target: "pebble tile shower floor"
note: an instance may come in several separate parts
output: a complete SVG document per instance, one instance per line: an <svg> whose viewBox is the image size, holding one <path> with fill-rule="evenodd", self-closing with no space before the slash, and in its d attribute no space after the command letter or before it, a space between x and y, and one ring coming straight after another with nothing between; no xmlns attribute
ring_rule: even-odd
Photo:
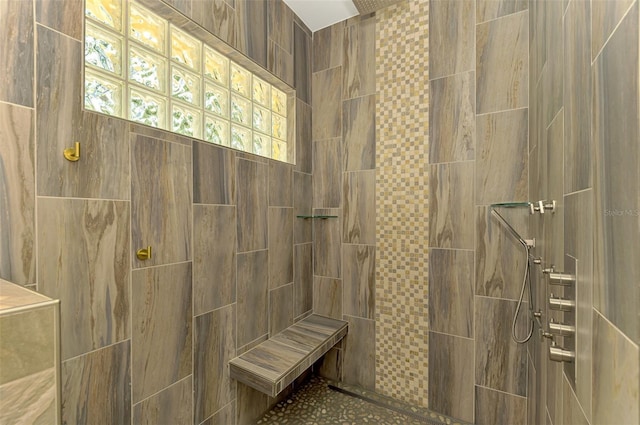
<svg viewBox="0 0 640 425"><path fill-rule="evenodd" d="M463 423L427 410L408 406L375 394L357 388L331 382L314 375L309 381L284 401L279 403L258 420L257 425L277 424L322 425L357 425L361 424L390 425L464 425Z"/></svg>

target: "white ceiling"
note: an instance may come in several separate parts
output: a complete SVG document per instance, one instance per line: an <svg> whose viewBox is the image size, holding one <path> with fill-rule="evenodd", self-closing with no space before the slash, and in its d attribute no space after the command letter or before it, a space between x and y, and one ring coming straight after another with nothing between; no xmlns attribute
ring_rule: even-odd
<svg viewBox="0 0 640 425"><path fill-rule="evenodd" d="M351 0L283 0L304 22L309 28L313 32L349 18L360 14Z"/></svg>

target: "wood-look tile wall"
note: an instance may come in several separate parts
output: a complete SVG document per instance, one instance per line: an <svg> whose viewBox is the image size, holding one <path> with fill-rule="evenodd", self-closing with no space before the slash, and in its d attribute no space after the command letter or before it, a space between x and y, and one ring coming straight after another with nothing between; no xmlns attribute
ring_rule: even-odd
<svg viewBox="0 0 640 425"><path fill-rule="evenodd" d="M497 202L527 200L529 179L528 140L529 104L529 19L528 2L513 0L432 0L430 4L430 88L431 94L429 132L429 288L429 408L473 423L526 423L527 367L527 349L511 341L511 320L516 307L525 260L521 248L490 215L489 204ZM526 212L516 211L507 217L523 234L529 232ZM520 334L526 333L526 321L521 321L517 329ZM441 346L447 354L438 351Z"/></svg>
<svg viewBox="0 0 640 425"><path fill-rule="evenodd" d="M375 282L375 38L375 16L363 18L357 17L314 32L312 86L313 98L312 155L313 177L312 186L314 215L331 215L337 218L313 220L313 274L312 303L314 313L350 321L350 329L344 344L332 349L318 367L321 374L335 378L339 369L347 381L373 390L375 382L375 298L373 289Z"/></svg>
<svg viewBox="0 0 640 425"><path fill-rule="evenodd" d="M373 70L375 18L352 19L312 34L281 0L168 0L164 1L297 88L296 164L272 170L269 161L81 110L82 1L30 0L0 3L0 49L4 63L0 91L0 136L5 143L0 153L0 277L61 298L63 330L62 387L63 421L101 423L154 422L155 405L177 423L249 423L274 401L240 384L235 390L216 357L196 355L205 349L229 358L316 307L348 319L356 333L326 357L321 370L367 387L375 387L375 295L372 303L371 266L378 254L370 234L376 197L367 174L373 174L371 104L376 91ZM595 1L431 0L429 47L429 205L429 243L431 342L441 350L429 350L429 406L434 410L478 423L639 423L638 269L640 191L638 129L638 0ZM509 320L517 291L512 280L523 264L504 256L513 248L486 212L490 202L555 198L561 205L555 216L534 216L521 226L538 241L537 255L564 266L565 254L578 263L577 358L573 371L546 360L547 345L533 338L525 355L495 323ZM179 303L170 303L171 348L157 354L152 347L165 347L163 304L175 295ZM280 227L291 218L291 249L270 238L270 223ZM73 165L62 159L61 150L80 138L85 157ZM147 238L155 242L152 266L138 262L134 253ZM543 312L549 292L534 267L535 298ZM146 360L171 366L155 377L137 365ZM295 214L338 214L338 219L298 221ZM452 321L437 320L451 301L458 307ZM156 168L144 158L155 153L167 167ZM110 398L95 387L95 382L108 383ZM265 207L251 216L240 204ZM486 343L493 339L501 350L499 357ZM234 296L238 290L252 296L241 301ZM250 280L261 269L266 281ZM271 247L285 257L270 259ZM148 193L138 192L151 178ZM69 315L82 310L86 319ZM352 192L352 182L365 189Z"/></svg>
<svg viewBox="0 0 640 425"><path fill-rule="evenodd" d="M168 0L164 1L295 88L298 96L290 102L298 116L291 143L295 143L296 165L280 163L82 110L83 1L23 0L0 4L0 48L3 64L0 91L0 206L0 278L33 288L61 300L62 420L67 423L226 423L250 423L274 401L237 385L228 377L228 359L309 313L312 308L312 223L294 217L312 214L311 117L312 33L282 0ZM78 140L82 146L81 160L73 164L63 158L62 151ZM135 250L151 245L151 260L138 261Z"/></svg>
<svg viewBox="0 0 640 425"><path fill-rule="evenodd" d="M572 265L577 269L576 300L576 340L561 342L575 345L576 363L559 365L547 359L548 344L535 342L528 347L529 388L528 423L579 424L613 423L630 424L640 422L640 402L638 398L640 383L640 327L638 317L640 306L640 268L637 261L640 207L639 140L639 49L638 26L640 10L637 0L605 1L590 2L571 0L562 2L530 2L530 125L529 158L530 166L529 199L555 199L560 204L555 216L530 218L530 236L536 238L537 245L534 255L542 257L546 267L553 263L559 271ZM534 276L535 298L546 322L552 316L559 320L564 318L544 308L551 291L537 272Z"/></svg>

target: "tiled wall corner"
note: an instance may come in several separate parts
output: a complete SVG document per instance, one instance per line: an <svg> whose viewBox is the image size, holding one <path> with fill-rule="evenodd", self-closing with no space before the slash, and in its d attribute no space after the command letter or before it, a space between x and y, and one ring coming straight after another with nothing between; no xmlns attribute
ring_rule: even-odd
<svg viewBox="0 0 640 425"><path fill-rule="evenodd" d="M475 399L475 423L480 424L497 424L526 425L526 407L527 399L507 393L497 391L479 386L476 386Z"/></svg>
<svg viewBox="0 0 640 425"><path fill-rule="evenodd" d="M0 185L2 208L0 277L47 292L61 299L63 421L67 423L154 423L160 421L198 423L233 423L248 416L238 413L248 399L224 378L226 363L240 349L268 334L269 317L276 328L312 310L312 222L294 222L293 212L312 213L311 112L312 34L281 0L166 0L178 21L193 25L189 18L299 90L291 104L296 111L297 125L289 133L296 146L290 153L298 165L280 164L82 109L82 42L84 1L27 0L0 4L0 31L6 83L0 89L0 136L9 142L0 159L5 178ZM61 153L77 139L85 152L81 160L71 165ZM267 276L271 259L272 279L285 296L271 296L271 312L267 280L251 276ZM152 246L151 260L137 260L136 249ZM191 338L196 342L209 357L192 357ZM284 220L269 219L268 208L284 213ZM110 388L108 395L88 377L97 377ZM288 236L280 241L268 237L282 231ZM233 338L220 345L218 331ZM266 400L258 413L262 413L273 400ZM257 310L261 320L250 320ZM245 301L237 302L236 290ZM244 261L253 255L260 261ZM264 285L247 284L260 280Z"/></svg>
<svg viewBox="0 0 640 425"><path fill-rule="evenodd" d="M640 373L638 361L640 357L640 352L637 345L632 342L617 329L605 318L596 312L594 316L593 341L593 410L592 423L637 423L640 419L640 407L638 403L638 397L640 381Z"/></svg>
<svg viewBox="0 0 640 425"><path fill-rule="evenodd" d="M0 183L0 208L3 212L0 221L0 278L21 285L36 284L36 265L35 246L36 240L35 163L34 110L8 104L0 104L0 138L3 142L3 148L0 152L0 167L3 171L3 177Z"/></svg>
<svg viewBox="0 0 640 425"><path fill-rule="evenodd" d="M272 336L282 331L294 323L294 314L293 310L294 306L294 287L293 283L290 283L269 291L269 335Z"/></svg>
<svg viewBox="0 0 640 425"><path fill-rule="evenodd" d="M638 124L640 117L638 110L638 32L639 6L636 0L586 2L571 0L567 2L531 2L530 39L531 104L530 109L530 197L558 200L557 216L532 221L530 237L535 237L537 245L533 255L542 256L545 266L561 261L558 270L573 265L576 269L576 340L560 342L576 348L575 363L560 365L547 359L548 344L535 341L529 348L537 390L530 397L531 413L552 423L634 423L638 421L638 347L639 337L637 316L639 295L636 283L639 273L638 262L631 259L637 248L639 198L628 194L638 192ZM551 289L535 284L537 302L546 302ZM563 319L542 305L544 324L551 317ZM624 383L616 378L618 368L625 369Z"/></svg>
<svg viewBox="0 0 640 425"><path fill-rule="evenodd" d="M61 402L58 389L60 382L59 370L58 309L59 304L46 297L30 293L25 289L7 281L0 279L0 289L2 293L2 302L0 306L0 333L2 337L0 344L0 404L1 418L4 423L22 423L27 418L34 423L59 423Z"/></svg>

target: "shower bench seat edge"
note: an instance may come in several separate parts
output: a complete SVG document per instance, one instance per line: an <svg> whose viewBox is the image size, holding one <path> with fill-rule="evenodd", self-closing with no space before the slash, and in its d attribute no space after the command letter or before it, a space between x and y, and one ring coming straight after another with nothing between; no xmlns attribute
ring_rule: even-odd
<svg viewBox="0 0 640 425"><path fill-rule="evenodd" d="M315 314L311 314L230 361L230 377L272 397L276 396L341 340L348 333L348 322Z"/></svg>

